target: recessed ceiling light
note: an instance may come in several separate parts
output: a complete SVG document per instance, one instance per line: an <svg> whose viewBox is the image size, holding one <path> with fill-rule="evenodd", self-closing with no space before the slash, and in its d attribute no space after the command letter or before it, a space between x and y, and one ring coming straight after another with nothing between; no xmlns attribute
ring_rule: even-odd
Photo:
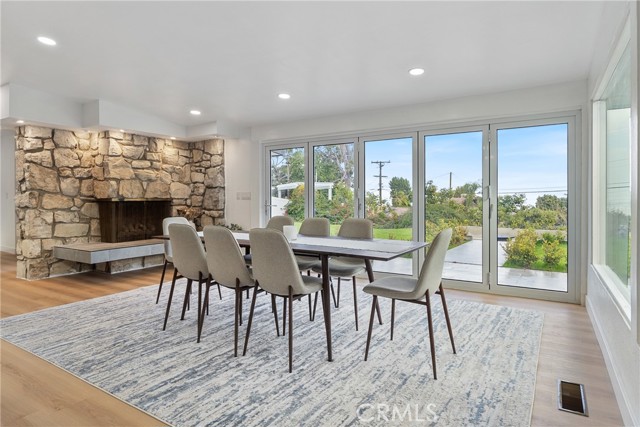
<svg viewBox="0 0 640 427"><path fill-rule="evenodd" d="M126 131L123 129L119 129L120 132L124 133Z"/></svg>
<svg viewBox="0 0 640 427"><path fill-rule="evenodd" d="M290 94L286 93L280 93L279 95L278 93L278 98L286 100L291 98Z"/></svg>
<svg viewBox="0 0 640 427"><path fill-rule="evenodd" d="M193 115L201 115L201 111L197 110L190 110L190 114Z"/></svg>
<svg viewBox="0 0 640 427"><path fill-rule="evenodd" d="M16 123L19 124L24 124L24 120L17 120Z"/></svg>
<svg viewBox="0 0 640 427"><path fill-rule="evenodd" d="M173 137L170 137L171 140L175 140L177 138Z"/></svg>
<svg viewBox="0 0 640 427"><path fill-rule="evenodd" d="M421 68L414 68L409 70L409 74L413 76L418 76L424 74L425 70Z"/></svg>
<svg viewBox="0 0 640 427"><path fill-rule="evenodd" d="M50 38L42 36L40 36L36 39L41 43L50 46L54 46L57 44L56 41Z"/></svg>

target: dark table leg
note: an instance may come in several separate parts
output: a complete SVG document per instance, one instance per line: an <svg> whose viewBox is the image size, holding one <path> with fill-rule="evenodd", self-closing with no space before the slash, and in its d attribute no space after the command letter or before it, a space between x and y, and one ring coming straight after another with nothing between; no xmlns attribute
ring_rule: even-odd
<svg viewBox="0 0 640 427"><path fill-rule="evenodd" d="M331 320L330 297L330 282L328 261L329 255L323 254L320 256L322 265L322 284L323 288L322 296L323 310L327 340L328 361L332 361L332 345Z"/></svg>

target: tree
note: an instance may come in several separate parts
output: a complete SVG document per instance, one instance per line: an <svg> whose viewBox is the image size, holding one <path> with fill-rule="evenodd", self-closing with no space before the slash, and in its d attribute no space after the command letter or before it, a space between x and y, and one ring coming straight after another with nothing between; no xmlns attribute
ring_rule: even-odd
<svg viewBox="0 0 640 427"><path fill-rule="evenodd" d="M538 197L536 201L536 207L543 210L548 210L561 211L566 210L567 206L567 198L565 197L561 198L554 195L546 194Z"/></svg>
<svg viewBox="0 0 640 427"><path fill-rule="evenodd" d="M390 192L392 202L392 206L397 207L403 207L410 206L412 201L412 192L411 185L408 179L401 177L392 177L389 182Z"/></svg>
<svg viewBox="0 0 640 427"><path fill-rule="evenodd" d="M283 149L285 150L272 151L271 160L271 176L272 186L294 182L304 182L304 153L302 149Z"/></svg>

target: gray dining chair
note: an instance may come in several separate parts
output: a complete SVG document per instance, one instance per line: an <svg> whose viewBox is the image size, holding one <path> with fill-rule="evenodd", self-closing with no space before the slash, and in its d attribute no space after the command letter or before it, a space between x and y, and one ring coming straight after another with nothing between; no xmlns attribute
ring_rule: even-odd
<svg viewBox="0 0 640 427"><path fill-rule="evenodd" d="M234 339L234 356L237 356L238 336L238 329L242 319L242 292L254 288L255 282L250 271L245 264L241 250L231 231L223 226L206 226L203 231L205 244L207 248L206 257L209 274L204 298L205 304L208 300L212 277L220 285L235 291ZM198 343L200 341L204 320L204 305L201 310L200 321L198 329Z"/></svg>
<svg viewBox="0 0 640 427"><path fill-rule="evenodd" d="M160 285L158 291L156 300L156 304L158 304L161 293L167 266L169 263L173 264L173 255L172 248L170 240L164 240L164 262L160 280ZM163 219L162 227L164 235L169 235L168 228L170 224L190 224L186 218L182 217L168 217ZM178 276L178 270L174 267L174 271L172 281L173 284Z"/></svg>
<svg viewBox="0 0 640 427"><path fill-rule="evenodd" d="M300 274L296 261L290 246L284 235L279 231L271 229L251 229L250 234L250 241L253 254L253 275L257 285L254 289L243 351L243 355L246 355L254 312L258 287L274 297L282 297L285 303L285 317L288 304L289 334L289 372L292 373L293 359L293 301L322 290L322 279L312 276L304 276Z"/></svg>
<svg viewBox="0 0 640 427"><path fill-rule="evenodd" d="M367 361L372 332L375 307L379 296L392 299L391 322L391 341L393 336L395 313L395 304L396 300L408 302L427 306L427 314L432 364L434 379L437 379L431 303L431 296L435 294L440 295L453 351L456 355L455 345L442 282L442 276L445 258L453 231L449 228L442 231L432 241L421 269L420 276L416 279L411 277L401 276L386 277L368 284L363 288L364 292L373 295L372 306L364 360Z"/></svg>
<svg viewBox="0 0 640 427"><path fill-rule="evenodd" d="M190 224L170 224L168 228L173 254L173 263L183 277L187 279L187 284L182 311L181 320L184 320L186 308L188 308L191 291L193 281L197 279L199 288L198 299L198 326L200 323L200 307L202 304L202 286L208 278L209 274L204 246L195 229ZM170 311L175 284L173 280L170 290L168 302L165 316L163 330L165 330Z"/></svg>
<svg viewBox="0 0 640 427"><path fill-rule="evenodd" d="M303 236L322 237L328 237L330 234L330 224L328 219L324 218L306 218L301 225L298 234ZM312 256L296 255L295 257L300 271L307 271L307 275L310 275L312 267L318 266L321 270L321 262L317 256ZM308 296L309 309L309 316L311 321L313 321L315 316L315 305L312 310L311 295ZM317 305L317 298L315 298L314 304Z"/></svg>
<svg viewBox="0 0 640 427"><path fill-rule="evenodd" d="M265 228L277 230L283 233L283 227L286 225L294 225L294 220L292 217L282 215L274 216L269 219ZM252 257L251 253L243 255L246 263L246 264L251 265L252 263Z"/></svg>
<svg viewBox="0 0 640 427"><path fill-rule="evenodd" d="M332 257L329 261L329 274L333 277L337 277L337 296L332 283L331 291L335 307L339 308L341 281L342 278L350 278L352 281L355 324L356 330L358 330L358 310L356 280L356 275L366 270L366 264L364 260L360 258L346 257ZM370 220L361 218L348 218L343 221L338 232L338 237L354 239L373 239L373 224ZM322 273L322 267L320 262L312 266L312 270L317 273ZM378 317L381 324L382 322L380 312L378 308ZM314 308L313 313L316 313Z"/></svg>

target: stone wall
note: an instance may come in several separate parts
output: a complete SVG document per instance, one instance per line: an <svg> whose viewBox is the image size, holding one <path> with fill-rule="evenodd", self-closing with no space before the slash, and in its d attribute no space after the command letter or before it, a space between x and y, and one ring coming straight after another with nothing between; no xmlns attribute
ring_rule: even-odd
<svg viewBox="0 0 640 427"><path fill-rule="evenodd" d="M16 206L18 221L16 232L17 275L22 278L35 279L87 270L92 267L56 259L52 256L53 246L62 244L100 242L99 214L96 198L137 199L171 199L174 216L179 209L192 208L197 216L195 222L200 227L222 221L224 217L224 140L218 139L191 143L111 131L96 133L70 131L29 126L16 128ZM139 268L162 261L156 257L149 260L136 260L127 263Z"/></svg>

